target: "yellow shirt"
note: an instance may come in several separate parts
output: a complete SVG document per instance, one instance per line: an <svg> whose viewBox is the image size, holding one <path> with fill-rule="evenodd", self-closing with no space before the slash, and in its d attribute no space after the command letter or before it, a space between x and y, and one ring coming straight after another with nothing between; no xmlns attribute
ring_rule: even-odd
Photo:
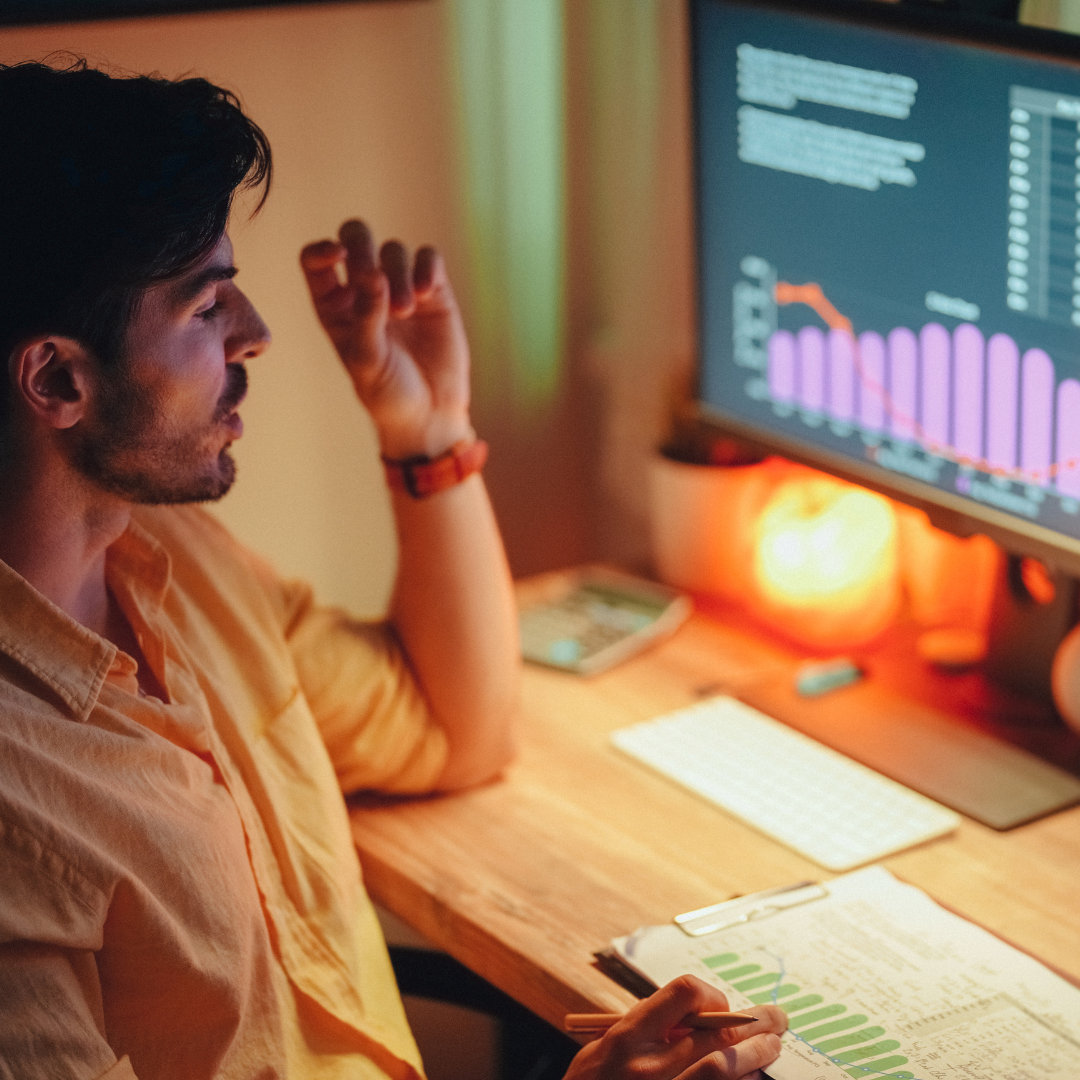
<svg viewBox="0 0 1080 1080"><path fill-rule="evenodd" d="M430 788L447 751L389 629L316 608L307 587L285 584L198 508L139 509L130 529L108 552L107 579L169 701L141 697L131 658L71 619L0 562L0 1077L219 1078L411 1078L421 1070L372 907L362 885L339 786L409 793Z"/></svg>

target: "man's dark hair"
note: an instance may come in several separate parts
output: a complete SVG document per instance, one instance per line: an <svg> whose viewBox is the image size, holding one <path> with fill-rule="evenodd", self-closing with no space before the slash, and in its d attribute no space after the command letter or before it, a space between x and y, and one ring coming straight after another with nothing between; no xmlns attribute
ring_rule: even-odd
<svg viewBox="0 0 1080 1080"><path fill-rule="evenodd" d="M0 357L5 363L17 342L38 333L59 333L79 340L107 364L117 359L138 296L146 287L184 272L207 254L224 234L235 192L245 188L261 189L260 207L269 187L272 155L263 132L242 111L234 94L197 77L169 80L155 76L114 77L69 57L64 66L32 62L0 67Z"/></svg>

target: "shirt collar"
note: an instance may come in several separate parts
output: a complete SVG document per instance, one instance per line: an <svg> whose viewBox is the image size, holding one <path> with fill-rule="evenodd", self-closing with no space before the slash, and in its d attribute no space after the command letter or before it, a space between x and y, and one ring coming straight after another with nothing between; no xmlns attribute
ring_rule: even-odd
<svg viewBox="0 0 1080 1080"><path fill-rule="evenodd" d="M96 703L106 676L122 655L115 645L77 622L0 559L0 654L5 654L56 695L76 720L85 721ZM111 586L126 588L151 608L159 608L169 585L170 569L167 553L134 521L107 552L107 574Z"/></svg>
<svg viewBox="0 0 1080 1080"><path fill-rule="evenodd" d="M162 545L133 517L126 530L107 551L106 575L111 588L129 590L138 602L153 611L160 610L171 580L171 560Z"/></svg>

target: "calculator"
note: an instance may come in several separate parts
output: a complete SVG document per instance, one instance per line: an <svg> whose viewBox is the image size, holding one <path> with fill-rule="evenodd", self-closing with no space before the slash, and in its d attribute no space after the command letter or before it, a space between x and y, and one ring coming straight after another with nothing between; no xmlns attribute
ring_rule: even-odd
<svg viewBox="0 0 1080 1080"><path fill-rule="evenodd" d="M584 675L598 673L634 655L653 642L673 632L690 614L692 607L689 597L674 589L633 576L600 570L588 570L576 576L561 593L528 604L520 610L519 619L523 656L528 661Z"/></svg>

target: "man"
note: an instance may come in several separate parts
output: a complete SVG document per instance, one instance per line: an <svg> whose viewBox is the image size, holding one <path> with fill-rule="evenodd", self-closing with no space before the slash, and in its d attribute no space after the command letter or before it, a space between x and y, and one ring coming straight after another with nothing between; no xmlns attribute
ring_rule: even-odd
<svg viewBox="0 0 1080 1080"><path fill-rule="evenodd" d="M494 778L512 754L518 659L510 578L480 475L485 450L469 424L468 349L446 271L436 251L375 244L363 223L348 221L337 238L307 246L300 259L317 312L375 426L392 493L401 551L389 618L372 626L317 607L305 586L283 581L196 506L229 490L248 365L268 347L268 330L236 282L227 221L237 189L267 190L270 147L229 94L200 79L112 78L77 63L64 71L30 63L0 69L0 345L6 364L0 403L0 1077L418 1077L421 1068L351 845L341 788L409 793L453 790ZM782 1015L775 1009L735 1035L685 1033L678 1022L693 1010L724 1008L723 996L693 980L677 981L576 1057L571 1078L744 1076L775 1056Z"/></svg>

